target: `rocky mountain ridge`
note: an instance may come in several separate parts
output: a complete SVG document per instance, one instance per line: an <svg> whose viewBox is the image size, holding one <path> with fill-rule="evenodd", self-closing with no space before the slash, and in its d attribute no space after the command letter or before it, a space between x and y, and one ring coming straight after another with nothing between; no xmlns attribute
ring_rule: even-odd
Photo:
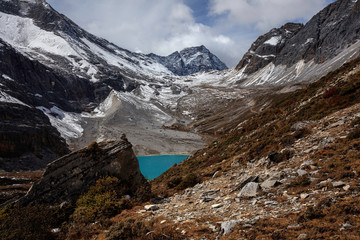
<svg viewBox="0 0 360 240"><path fill-rule="evenodd" d="M184 76L204 71L214 70L218 70L220 71L228 69L226 65L206 48L203 44L202 46L188 48L184 49L179 52L177 51L165 57L154 54L148 54L148 56L166 66L169 70L175 74L180 76Z"/></svg>
<svg viewBox="0 0 360 240"><path fill-rule="evenodd" d="M268 33L258 38L245 55L236 67L238 74L236 78L239 84L244 85L265 85L282 84L311 81L310 79L318 78L339 67L348 59L354 58L358 56L359 28L360 17L359 10L360 2L352 0L341 0L333 3L325 8L308 21L305 25L290 23L286 24L280 28L273 29Z"/></svg>

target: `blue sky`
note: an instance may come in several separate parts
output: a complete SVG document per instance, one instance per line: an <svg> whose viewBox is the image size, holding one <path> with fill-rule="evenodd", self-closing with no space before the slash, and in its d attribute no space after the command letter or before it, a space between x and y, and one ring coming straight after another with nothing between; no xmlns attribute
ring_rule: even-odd
<svg viewBox="0 0 360 240"><path fill-rule="evenodd" d="M186 47L204 45L208 48L230 67L235 66L258 36L267 32L272 28L279 27L288 21L306 22L315 14L334 0L101 0L47 0L57 11L64 14L89 32L106 39L123 48L144 53L152 52L161 55L166 55Z"/></svg>

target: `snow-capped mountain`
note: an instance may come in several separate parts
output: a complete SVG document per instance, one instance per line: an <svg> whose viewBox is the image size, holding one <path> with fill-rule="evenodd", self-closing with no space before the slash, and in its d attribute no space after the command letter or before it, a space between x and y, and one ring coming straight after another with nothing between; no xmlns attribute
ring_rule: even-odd
<svg viewBox="0 0 360 240"><path fill-rule="evenodd" d="M138 154L187 153L197 150L204 145L199 135L169 129L187 129L214 134L228 129L239 123L242 114L255 111L257 104L269 104L262 97L269 93L268 87L316 80L321 76L359 55L360 39L360 2L352 0L340 0L330 5L310 20L306 25L289 23L262 36L253 44L235 69L223 70L227 67L204 46L188 48L165 57L152 54L147 55L131 52L85 31L65 16L58 13L44 0L0 0L0 105L4 114L0 116L0 123L6 127L1 130L0 148L16 145L23 137L29 146L18 152L18 159L35 159L43 165L67 151L65 143L57 132L74 148L82 147L95 140L99 141L109 138L118 138L124 131ZM33 141L24 130L37 129L36 136L41 136L42 141ZM23 120L16 109L26 109L27 128L21 128ZM13 123L9 125L9 116L17 116Z"/></svg>
<svg viewBox="0 0 360 240"><path fill-rule="evenodd" d="M111 137L102 131L105 119L112 126L122 119L123 133L132 127L127 125L139 124L146 131L153 128L158 139L164 134L160 129L164 123L172 119L172 112L176 107L176 100L187 94L190 89L175 82L183 83L176 76L163 65L155 60L145 55L131 52L93 35L82 29L65 16L58 13L44 0L0 0L0 103L7 112L0 121L7 121L6 116L11 115L13 111L12 105L16 104L29 109L27 118L34 119L42 112L47 116L53 126L68 140L86 135L84 129L87 123L95 121L99 126L85 139L93 141L95 137L99 139ZM14 121L12 128L8 127L1 133L5 136L14 134L18 137L6 137L0 142L0 146L7 146L16 142L9 143L9 139L21 139L24 135ZM37 149L48 146L52 142L43 140L43 145L35 143L36 147L24 148L24 151L19 151L19 159L28 153L29 149ZM49 122L31 121L28 126L43 131L50 131L45 127ZM54 159L50 154L39 156L43 161L41 166ZM54 150L58 155L65 152L62 146ZM192 145L200 145L201 141L196 140ZM180 138L188 138L179 134ZM84 140L84 145L89 143ZM182 152L175 149L173 151Z"/></svg>
<svg viewBox="0 0 360 240"><path fill-rule="evenodd" d="M232 81L244 86L269 85L280 85L298 82L305 82L312 81L337 68L351 59L359 55L360 39L360 3L356 0L340 0L331 4L317 14L305 25L292 23L286 24L280 28L273 29L268 33L258 38L253 44L236 67L236 73L230 77Z"/></svg>
<svg viewBox="0 0 360 240"><path fill-rule="evenodd" d="M213 70L225 70L229 68L225 65L222 61L209 51L206 47L202 45L202 46L187 48L179 52L177 51L165 57L154 54L149 54L148 56L157 61L168 68L172 72L177 75L182 76L193 74L199 72Z"/></svg>

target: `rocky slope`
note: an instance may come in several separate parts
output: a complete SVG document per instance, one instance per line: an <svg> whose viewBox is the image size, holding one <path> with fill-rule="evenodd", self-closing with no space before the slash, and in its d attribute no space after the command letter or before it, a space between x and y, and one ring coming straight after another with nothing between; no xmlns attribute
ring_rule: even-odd
<svg viewBox="0 0 360 240"><path fill-rule="evenodd" d="M203 45L198 47L193 47L184 49L179 52L177 51L165 57L154 54L149 54L148 56L166 66L169 70L175 74L180 76L184 76L192 74L203 71L216 70L226 70L227 66L204 46Z"/></svg>
<svg viewBox="0 0 360 240"><path fill-rule="evenodd" d="M139 224L143 222L152 222L154 227L150 230L155 234L159 231L174 237L181 235L183 239L326 239L357 239L359 235L359 218L360 184L359 180L360 164L359 134L360 110L359 88L360 84L360 57L302 90L278 96L267 110L246 120L231 131L185 161L173 167L152 182L153 189L161 198L149 205L121 214L115 220L115 225L108 233L99 236L108 239L124 236L120 229L128 233L122 225L132 220Z"/></svg>
<svg viewBox="0 0 360 240"><path fill-rule="evenodd" d="M286 24L280 28L276 29L272 29L269 33L259 37L253 44L236 67L238 74L234 78L240 85L263 85L284 84L298 82L310 81L326 74L326 73L339 67L350 58L353 58L358 55L359 42L360 2L352 0L342 0L334 2L314 16L311 20L304 25L291 23Z"/></svg>

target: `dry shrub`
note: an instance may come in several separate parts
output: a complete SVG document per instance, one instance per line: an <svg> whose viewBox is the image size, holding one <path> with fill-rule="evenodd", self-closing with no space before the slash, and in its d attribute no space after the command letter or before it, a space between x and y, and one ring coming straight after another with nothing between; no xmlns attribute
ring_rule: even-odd
<svg viewBox="0 0 360 240"><path fill-rule="evenodd" d="M306 187L310 185L311 183L310 178L304 175L298 177L293 181L289 184L289 187Z"/></svg>
<svg viewBox="0 0 360 240"><path fill-rule="evenodd" d="M37 205L35 206L29 206L25 207L15 206L15 207L6 209L0 216L0 235L2 240L12 240L16 239L27 240L48 240L55 239L55 235L51 231L52 228L56 227L56 219L53 211L48 207Z"/></svg>
<svg viewBox="0 0 360 240"><path fill-rule="evenodd" d="M358 127L356 128L349 133L347 137L349 140L357 139L360 138L360 127Z"/></svg>
<svg viewBox="0 0 360 240"><path fill-rule="evenodd" d="M197 175L193 174L194 173L190 173L188 174L184 177L180 183L177 188L181 190L185 189L189 187L193 187L195 185L200 182L200 181Z"/></svg>
<svg viewBox="0 0 360 240"><path fill-rule="evenodd" d="M184 239L184 236L177 231L175 226L169 225L165 225L157 224L157 220L148 221L144 220L136 219L124 219L111 227L106 235L106 240L131 240L135 239L150 240L159 240L166 239L177 240Z"/></svg>

